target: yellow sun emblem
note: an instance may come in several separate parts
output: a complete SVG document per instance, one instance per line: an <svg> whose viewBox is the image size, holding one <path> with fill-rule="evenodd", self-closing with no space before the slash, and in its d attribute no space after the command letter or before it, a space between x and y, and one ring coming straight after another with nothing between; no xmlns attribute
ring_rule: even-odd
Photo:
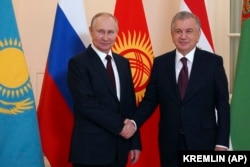
<svg viewBox="0 0 250 167"><path fill-rule="evenodd" d="M0 41L0 113L7 114L16 114L24 112L26 110L33 108L34 103L33 99L31 99L29 95L33 93L27 68L23 52L21 48L21 43L17 39L13 40L10 38L9 40L5 39Z"/></svg>
<svg viewBox="0 0 250 167"><path fill-rule="evenodd" d="M153 58L153 52L151 43L149 38L147 34L146 33L136 32L131 33L129 30L127 33L123 32L122 31L121 36L118 36L115 44L113 48L112 47L113 51L122 55L127 58L130 62L133 80L136 93L136 98L137 104L141 101L144 95L146 86L149 78L152 66Z"/></svg>

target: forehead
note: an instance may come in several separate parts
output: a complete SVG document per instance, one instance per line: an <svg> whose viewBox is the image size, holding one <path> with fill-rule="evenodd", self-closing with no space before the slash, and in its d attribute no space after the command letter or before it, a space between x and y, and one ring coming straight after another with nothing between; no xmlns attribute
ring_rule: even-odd
<svg viewBox="0 0 250 167"><path fill-rule="evenodd" d="M181 19L175 21L173 25L174 29L184 29L195 28L196 26L196 22L194 18L185 18L187 19L183 19L179 20Z"/></svg>
<svg viewBox="0 0 250 167"><path fill-rule="evenodd" d="M95 28L117 28L117 22L110 16L106 15L102 15L98 17L93 21L93 25L91 25Z"/></svg>

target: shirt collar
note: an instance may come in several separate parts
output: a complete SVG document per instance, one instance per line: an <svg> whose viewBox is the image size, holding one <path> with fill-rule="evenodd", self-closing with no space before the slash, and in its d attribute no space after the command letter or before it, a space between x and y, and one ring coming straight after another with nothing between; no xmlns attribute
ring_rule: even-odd
<svg viewBox="0 0 250 167"><path fill-rule="evenodd" d="M196 48L195 46L189 53L184 56L188 59L188 62L189 60L192 64L194 57L194 55ZM180 61L181 58L184 57L177 49L176 52L176 60L179 61Z"/></svg>
<svg viewBox="0 0 250 167"><path fill-rule="evenodd" d="M101 59L102 60L107 60L105 59L107 55L107 54L103 52L102 52L99 50L93 45L90 46L93 48L93 49ZM112 54L111 49L108 54L109 55L112 57L112 60L113 58Z"/></svg>

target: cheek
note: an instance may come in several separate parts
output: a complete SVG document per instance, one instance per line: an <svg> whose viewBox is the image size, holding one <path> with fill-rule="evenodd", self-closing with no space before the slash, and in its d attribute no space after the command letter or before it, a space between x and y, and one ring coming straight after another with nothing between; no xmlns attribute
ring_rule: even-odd
<svg viewBox="0 0 250 167"><path fill-rule="evenodd" d="M172 38L172 42L176 45L180 45L178 44L182 41L180 39L176 38Z"/></svg>
<svg viewBox="0 0 250 167"><path fill-rule="evenodd" d="M96 38L96 36L92 34L90 35L92 40L95 40Z"/></svg>
<svg viewBox="0 0 250 167"><path fill-rule="evenodd" d="M199 36L198 36L193 39L193 40L195 43L199 41Z"/></svg>
<svg viewBox="0 0 250 167"><path fill-rule="evenodd" d="M200 34L197 34L195 38L196 38L197 42L200 38Z"/></svg>
<svg viewBox="0 0 250 167"><path fill-rule="evenodd" d="M110 39L112 41L116 41L116 36L111 36Z"/></svg>
<svg viewBox="0 0 250 167"><path fill-rule="evenodd" d="M98 42L102 40L102 38L95 36L92 38L93 41Z"/></svg>

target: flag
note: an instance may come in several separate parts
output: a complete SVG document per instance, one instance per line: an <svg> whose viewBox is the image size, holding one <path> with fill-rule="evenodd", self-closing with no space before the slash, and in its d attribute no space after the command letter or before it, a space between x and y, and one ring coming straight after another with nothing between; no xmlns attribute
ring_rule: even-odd
<svg viewBox="0 0 250 167"><path fill-rule="evenodd" d="M114 52L118 53L129 59L130 63L136 96L137 105L141 101L144 95L150 74L154 57L153 52L146 21L142 0L116 0L115 13L113 14L117 17L119 24L119 30L116 42L113 48L112 48ZM158 129L159 113L158 109L145 123L140 129L141 131L142 144L143 150L140 157L139 162L132 166L137 167L143 167L150 166L159 167L160 165L158 145Z"/></svg>
<svg viewBox="0 0 250 167"><path fill-rule="evenodd" d="M71 134L73 126L73 101L70 94L67 82L67 73L68 61L71 57L84 50L90 42L89 35L85 13L84 5L82 0L60 0L57 6L54 26L50 48L45 71L38 109L38 118L43 150L45 155L52 167L68 167L72 165L68 162L70 146Z"/></svg>
<svg viewBox="0 0 250 167"><path fill-rule="evenodd" d="M14 12L13 5L11 0L1 0L0 3L1 8L0 13L0 20L1 24L0 29L0 167L43 167L44 165L39 133L36 111L36 107L31 82L22 47Z"/></svg>
<svg viewBox="0 0 250 167"><path fill-rule="evenodd" d="M242 16L242 20L240 40L239 44L237 62L235 79L233 91L231 105L231 136L232 146L233 150L250 150L250 135L247 130L250 125L250 104L249 100L250 90L249 84L250 82L250 77L249 73L250 69L249 62L250 62L249 49L250 38L249 40L250 33L250 5L249 0L243 0Z"/></svg>
<svg viewBox="0 0 250 167"><path fill-rule="evenodd" d="M201 23L201 34L199 42L197 43L197 47L201 48L201 49L209 51L213 53L214 53L214 48L211 34L210 27L207 14L205 0L181 0L181 5L180 10L183 11L188 11L194 14L200 19Z"/></svg>

